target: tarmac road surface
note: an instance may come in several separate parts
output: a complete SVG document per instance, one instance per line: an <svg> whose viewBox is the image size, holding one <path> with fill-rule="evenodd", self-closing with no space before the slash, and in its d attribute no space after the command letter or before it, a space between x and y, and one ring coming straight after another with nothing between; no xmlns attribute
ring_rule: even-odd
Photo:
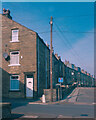
<svg viewBox="0 0 96 120"><path fill-rule="evenodd" d="M25 103L23 103L23 101L19 103L20 102L14 103L13 101L12 106L12 118L94 118L94 104L95 106L94 99L94 89L92 88L77 88L71 93L72 94L68 96L68 98L59 102L57 102L53 104L44 104L31 102Z"/></svg>

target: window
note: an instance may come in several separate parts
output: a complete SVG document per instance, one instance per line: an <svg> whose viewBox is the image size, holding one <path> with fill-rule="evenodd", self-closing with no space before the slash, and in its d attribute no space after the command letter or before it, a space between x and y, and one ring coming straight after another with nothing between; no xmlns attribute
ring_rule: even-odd
<svg viewBox="0 0 96 120"><path fill-rule="evenodd" d="M19 75L11 75L10 78L10 90L19 90Z"/></svg>
<svg viewBox="0 0 96 120"><path fill-rule="evenodd" d="M18 34L19 30L17 29L13 30L12 31L12 42L18 42L19 41L18 38Z"/></svg>
<svg viewBox="0 0 96 120"><path fill-rule="evenodd" d="M15 52L10 52L10 65L19 65L19 51L13 51Z"/></svg>

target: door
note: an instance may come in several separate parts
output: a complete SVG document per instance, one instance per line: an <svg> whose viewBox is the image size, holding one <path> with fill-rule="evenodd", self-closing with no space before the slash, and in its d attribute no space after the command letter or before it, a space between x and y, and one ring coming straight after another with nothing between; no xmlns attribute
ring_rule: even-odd
<svg viewBox="0 0 96 120"><path fill-rule="evenodd" d="M33 97L33 76L31 75L27 75L26 78L26 97Z"/></svg>

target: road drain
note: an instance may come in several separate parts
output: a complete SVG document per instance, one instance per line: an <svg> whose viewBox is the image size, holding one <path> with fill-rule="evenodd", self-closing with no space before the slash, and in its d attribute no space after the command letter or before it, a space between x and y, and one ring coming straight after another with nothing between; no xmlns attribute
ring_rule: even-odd
<svg viewBox="0 0 96 120"><path fill-rule="evenodd" d="M88 114L82 114L79 116L88 116Z"/></svg>

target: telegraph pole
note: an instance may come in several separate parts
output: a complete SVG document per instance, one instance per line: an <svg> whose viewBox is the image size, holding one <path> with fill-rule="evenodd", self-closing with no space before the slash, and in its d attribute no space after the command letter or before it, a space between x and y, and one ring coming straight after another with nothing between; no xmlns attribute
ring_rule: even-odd
<svg viewBox="0 0 96 120"><path fill-rule="evenodd" d="M53 91L52 78L52 54L53 50L52 43L52 28L53 22L52 21L52 17L51 15L50 25L51 29L51 33L50 36L51 34L50 41L50 83L51 95L51 103L53 100Z"/></svg>
<svg viewBox="0 0 96 120"><path fill-rule="evenodd" d="M64 61L63 64L63 80L65 83L64 76Z"/></svg>
<svg viewBox="0 0 96 120"><path fill-rule="evenodd" d="M95 74L94 77L94 88L95 86L95 82L96 84L95 79Z"/></svg>

